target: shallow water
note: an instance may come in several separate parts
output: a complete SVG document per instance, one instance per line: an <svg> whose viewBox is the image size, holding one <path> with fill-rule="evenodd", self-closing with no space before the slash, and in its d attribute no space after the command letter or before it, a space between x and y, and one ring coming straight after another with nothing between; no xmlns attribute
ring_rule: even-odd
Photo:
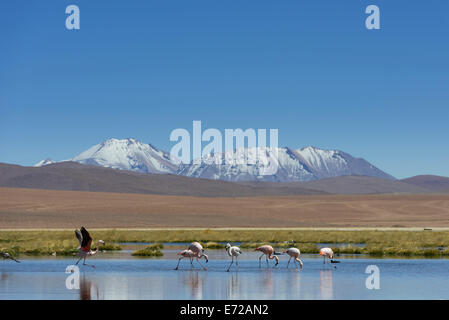
<svg viewBox="0 0 449 320"><path fill-rule="evenodd" d="M225 272L230 261L224 250L208 250L210 261L206 264L208 271L203 271L195 261L193 270L187 259L182 260L178 271L173 270L177 262L176 250L164 250L164 257L159 259L132 258L128 252L101 254L87 261L94 264L96 268L80 265L80 289L66 289L66 267L77 261L73 258L25 258L20 264L9 261L0 261L0 299L445 299L449 298L449 260L443 259L371 259L361 256L341 256L335 270L330 264L323 265L322 259L317 255L305 255L302 258L305 267L300 271L292 262L289 269L285 268L289 257L281 255L279 267L273 268L274 262L269 260L269 268L263 259L259 269L258 254L254 252L246 252L240 258L238 271L233 267L229 273ZM365 271L368 265L377 265L380 271L380 290L370 290L366 288L365 281L369 275Z"/></svg>

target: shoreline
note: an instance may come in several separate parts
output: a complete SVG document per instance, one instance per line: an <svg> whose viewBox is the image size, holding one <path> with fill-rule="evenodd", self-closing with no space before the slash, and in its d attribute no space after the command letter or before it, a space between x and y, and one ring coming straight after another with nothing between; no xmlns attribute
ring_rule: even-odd
<svg viewBox="0 0 449 320"><path fill-rule="evenodd" d="M200 242L205 249L223 249L226 243L239 243L240 248L254 248L266 244L270 244L278 250L293 247L298 247L302 253L318 253L321 246L331 247L336 254L367 254L375 256L418 256L437 257L449 256L449 230L443 229L428 231L421 228L396 229L386 228L382 230L378 228L369 229L365 228L352 229L278 228L229 228L143 229L103 229L87 228L95 242L100 239L106 242L103 250L121 250L122 245L138 242L149 246L165 243L190 243L196 241ZM66 255L74 253L79 245L72 229L47 229L29 230L25 229L6 230L2 229L0 233L0 251L7 252L13 255L25 254L38 255Z"/></svg>
<svg viewBox="0 0 449 320"><path fill-rule="evenodd" d="M174 227L132 228L128 227L120 228L89 228L89 230L96 231L160 231L190 231L188 230L197 231L202 231L206 230L215 231L231 231L235 230L240 231L313 231L410 231L416 232L423 231L431 232L430 231L440 232L449 231L449 227L430 227L426 226L424 227L184 227ZM0 232L29 231L73 231L73 228L0 228Z"/></svg>

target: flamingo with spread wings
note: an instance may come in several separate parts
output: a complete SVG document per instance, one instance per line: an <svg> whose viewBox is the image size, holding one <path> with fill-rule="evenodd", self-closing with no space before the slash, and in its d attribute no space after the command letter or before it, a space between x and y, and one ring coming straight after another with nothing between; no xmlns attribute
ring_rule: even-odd
<svg viewBox="0 0 449 320"><path fill-rule="evenodd" d="M84 259L83 264L84 265L95 267L94 265L89 265L85 263L86 259L88 256L92 256L98 253L100 245L106 243L102 240L99 240L95 251L91 250L92 240L92 239L88 231L83 227L82 226L80 230L75 230L75 233L78 240L80 244L80 246L78 249L78 253L77 255L81 258L76 262L76 266L80 261L82 259Z"/></svg>

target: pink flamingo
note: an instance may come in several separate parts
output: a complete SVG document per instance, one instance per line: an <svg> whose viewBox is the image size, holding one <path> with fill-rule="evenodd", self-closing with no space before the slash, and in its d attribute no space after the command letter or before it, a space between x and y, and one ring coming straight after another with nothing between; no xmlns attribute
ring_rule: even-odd
<svg viewBox="0 0 449 320"><path fill-rule="evenodd" d="M289 262L288 260L287 269L292 258L294 258L294 262L296 266L296 261L298 261L300 265L301 270L303 266L303 265L302 261L299 258L300 254L300 250L296 248L290 248L288 249L283 251L283 253L285 253L289 255L290 257Z"/></svg>
<svg viewBox="0 0 449 320"><path fill-rule="evenodd" d="M242 252L240 248L236 246L231 246L230 242L229 244L228 242L226 245L226 250L229 256L231 256L232 260L231 263L226 271L229 272L230 268L234 262L234 256L236 259L236 265L238 270L238 256L243 253Z"/></svg>
<svg viewBox="0 0 449 320"><path fill-rule="evenodd" d="M188 249L192 251L196 254L198 259L205 258L207 264L208 262L208 256L203 252L205 251L202 246L199 242L194 242L190 244Z"/></svg>
<svg viewBox="0 0 449 320"><path fill-rule="evenodd" d="M332 249L327 247L325 248L320 249L320 255L324 256L323 257L323 264L325 264L325 261L326 257L330 260L329 262L330 264L334 256L334 253ZM336 266L333 267L336 269Z"/></svg>
<svg viewBox="0 0 449 320"><path fill-rule="evenodd" d="M267 264L268 266L268 259L273 259L273 257L276 261L275 265L273 266L277 266L279 262L279 258L275 255L275 251L272 246L268 245L263 245L253 250L262 252L262 254L259 258L259 268L261 263L261 259L265 254Z"/></svg>
<svg viewBox="0 0 449 320"><path fill-rule="evenodd" d="M194 242L189 245L189 248L178 253L178 255L182 255L182 256L178 261L178 265L175 270L177 270L179 265L180 260L185 257L191 258L190 259L191 265L193 262L193 258L196 258L196 261L200 264L203 269L203 270L207 270L201 263L198 259L205 258L207 264L208 262L208 257L205 253L204 255L204 250L201 244L197 242Z"/></svg>
<svg viewBox="0 0 449 320"><path fill-rule="evenodd" d="M90 235L87 230L83 227L81 227L80 231L75 229L75 233L78 240L80 244L77 255L81 258L76 262L76 266L80 261L80 260L84 258L83 265L85 265L89 266L89 265L84 262L88 256L92 256L98 253L100 245L101 244L105 244L104 240L99 240L95 251L91 250L92 239ZM94 265L90 265L94 268L96 267Z"/></svg>
<svg viewBox="0 0 449 320"><path fill-rule="evenodd" d="M193 258L197 256L194 252L188 249L187 249L177 253L179 254L176 255L181 255L181 256L178 261L178 263L175 269L173 270L178 270L179 265L181 260L184 258L189 258L191 266L192 268L193 266Z"/></svg>

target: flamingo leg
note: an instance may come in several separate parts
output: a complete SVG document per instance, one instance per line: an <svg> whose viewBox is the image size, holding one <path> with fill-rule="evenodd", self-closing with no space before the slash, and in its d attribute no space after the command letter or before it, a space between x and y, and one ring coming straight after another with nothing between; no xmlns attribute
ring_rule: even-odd
<svg viewBox="0 0 449 320"><path fill-rule="evenodd" d="M178 259L178 263L175 269L173 270L178 270L178 269L181 259L183 259L183 257L181 257Z"/></svg>
<svg viewBox="0 0 449 320"><path fill-rule="evenodd" d="M289 267L289 263L290 263L292 257L291 256L288 262L287 267L288 268ZM295 264L296 264L296 263L295 262Z"/></svg>
<svg viewBox="0 0 449 320"><path fill-rule="evenodd" d="M196 258L196 260L200 265L203 269L205 272L207 270L201 263L199 260L199 258Z"/></svg>
<svg viewBox="0 0 449 320"><path fill-rule="evenodd" d="M263 253L259 258L259 268L261 265L261 259L264 255Z"/></svg>
<svg viewBox="0 0 449 320"><path fill-rule="evenodd" d="M232 260L230 265L229 266L227 270L228 273L230 269L230 268L232 265L234 261L233 257L232 255Z"/></svg>
<svg viewBox="0 0 449 320"><path fill-rule="evenodd" d="M79 261L80 262L82 258L81 256L76 263L75 265L78 265Z"/></svg>
<svg viewBox="0 0 449 320"><path fill-rule="evenodd" d="M95 265L90 265L85 263L86 259L86 257L84 257L83 265L87 266L91 266L91 267L95 268Z"/></svg>
<svg viewBox="0 0 449 320"><path fill-rule="evenodd" d="M326 258L323 254L323 264L325 264L325 258Z"/></svg>

